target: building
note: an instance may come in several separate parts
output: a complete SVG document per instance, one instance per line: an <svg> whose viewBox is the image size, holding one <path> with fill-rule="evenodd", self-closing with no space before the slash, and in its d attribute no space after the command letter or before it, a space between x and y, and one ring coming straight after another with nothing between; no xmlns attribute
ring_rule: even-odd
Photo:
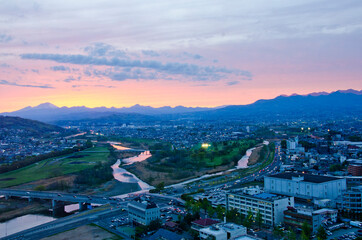
<svg viewBox="0 0 362 240"><path fill-rule="evenodd" d="M148 201L141 201L139 198L138 200L128 203L128 211L130 220L138 223L144 225L149 225L150 222L159 218L160 218L160 212L159 208L155 203Z"/></svg>
<svg viewBox="0 0 362 240"><path fill-rule="evenodd" d="M245 236L241 236L234 239L236 240L262 240L262 239L257 237L248 235L243 235Z"/></svg>
<svg viewBox="0 0 362 240"><path fill-rule="evenodd" d="M212 219L208 218L204 218L206 219L200 219L196 220L191 223L191 228L196 231L199 231L200 229L208 227L214 225L218 223L221 223L217 220Z"/></svg>
<svg viewBox="0 0 362 240"><path fill-rule="evenodd" d="M352 213L361 213L362 211L362 186L357 186L359 187L353 187L349 190L343 193L342 202L342 210L345 211Z"/></svg>
<svg viewBox="0 0 362 240"><path fill-rule="evenodd" d="M225 240L233 240L237 238L238 237L243 236L247 234L247 228L243 226L231 223L222 223L224 224L219 224L215 225L205 228L200 229L199 232L200 239L206 239Z"/></svg>
<svg viewBox="0 0 362 240"><path fill-rule="evenodd" d="M360 164L349 164L347 169L348 173L352 175L353 176L362 176L362 165Z"/></svg>
<svg viewBox="0 0 362 240"><path fill-rule="evenodd" d="M149 237L145 238L147 240L184 240L186 239L182 236L168 230L161 228L160 228L153 234Z"/></svg>
<svg viewBox="0 0 362 240"><path fill-rule="evenodd" d="M247 195L242 193L228 192L226 198L226 202L227 210L235 209L245 216L248 214L249 210L251 211L255 219L259 211L262 217L262 223L267 225L272 226L279 224L283 222L284 216L283 211L287 209L288 206L294 206L294 197L291 197L273 194L267 193L261 193L253 195Z"/></svg>
<svg viewBox="0 0 362 240"><path fill-rule="evenodd" d="M335 223L337 220L338 211L334 209L321 209L314 211L306 209L297 209L290 207L288 208L289 209L284 211L284 224L289 227L291 227L297 229L301 229L303 224L305 222L312 227L313 232L316 232L321 224L323 223L330 222Z"/></svg>
<svg viewBox="0 0 362 240"><path fill-rule="evenodd" d="M307 199L335 199L343 193L346 189L346 179L327 176L323 176L307 174L297 173L278 173L280 174L271 175L264 178L264 190L267 192L287 195L288 196L293 196L298 198Z"/></svg>

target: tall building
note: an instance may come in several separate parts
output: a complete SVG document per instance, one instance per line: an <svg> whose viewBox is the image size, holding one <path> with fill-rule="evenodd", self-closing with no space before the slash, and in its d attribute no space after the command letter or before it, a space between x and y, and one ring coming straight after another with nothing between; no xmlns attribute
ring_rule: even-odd
<svg viewBox="0 0 362 240"><path fill-rule="evenodd" d="M138 223L144 225L149 225L151 221L155 220L159 218L160 218L160 212L159 208L155 203L148 201L143 201L139 200L133 201L129 203L128 204L128 211L130 220Z"/></svg>
<svg viewBox="0 0 362 240"><path fill-rule="evenodd" d="M278 174L271 175L264 178L264 190L267 192L287 195L304 199L335 199L340 196L346 189L346 179L327 176L323 176L307 174L295 173L280 173Z"/></svg>
<svg viewBox="0 0 362 240"><path fill-rule="evenodd" d="M261 193L253 195L247 195L243 193L233 192L228 192L226 195L226 202L227 210L235 209L242 214L246 216L250 209L255 219L259 211L262 218L262 223L266 225L273 226L282 223L284 215L283 211L287 209L288 206L294 206L294 198L285 196L267 193Z"/></svg>

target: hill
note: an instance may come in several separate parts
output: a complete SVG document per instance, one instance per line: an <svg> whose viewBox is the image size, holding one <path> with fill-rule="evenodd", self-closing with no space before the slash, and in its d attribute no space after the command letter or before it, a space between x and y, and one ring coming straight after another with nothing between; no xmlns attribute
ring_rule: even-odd
<svg viewBox="0 0 362 240"><path fill-rule="evenodd" d="M48 124L33 120L26 119L18 117L2 116L0 116L0 129L12 129L23 130L27 132L32 135L38 135L45 134L53 132L65 132L65 129L62 128L58 126Z"/></svg>

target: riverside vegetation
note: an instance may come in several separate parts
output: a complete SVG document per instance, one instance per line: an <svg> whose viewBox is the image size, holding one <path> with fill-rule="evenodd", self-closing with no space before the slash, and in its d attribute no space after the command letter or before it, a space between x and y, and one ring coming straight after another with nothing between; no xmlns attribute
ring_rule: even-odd
<svg viewBox="0 0 362 240"><path fill-rule="evenodd" d="M153 156L142 162L139 162L129 166L126 166L127 170L133 173L143 180L152 185L156 185L163 181L167 185L181 181L208 173L226 170L238 164L237 163L246 152L246 150L261 142L253 139L247 139L245 140L229 141L212 143L205 145L198 144L191 149L173 149L171 145L167 143L159 143L150 148L152 155Z"/></svg>

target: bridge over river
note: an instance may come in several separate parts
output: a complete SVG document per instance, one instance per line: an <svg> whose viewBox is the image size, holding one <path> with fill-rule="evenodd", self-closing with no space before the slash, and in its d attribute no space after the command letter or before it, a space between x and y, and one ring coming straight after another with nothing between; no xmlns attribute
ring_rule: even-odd
<svg viewBox="0 0 362 240"><path fill-rule="evenodd" d="M85 195L53 192L31 191L16 190L8 189L0 189L0 195L4 195L6 199L13 197L27 198L30 201L37 199L51 200L52 202L53 215L55 216L64 213L64 209L65 203L79 203L79 209L83 210L87 209L90 204L107 204L118 205L123 203L123 199L110 197L105 197Z"/></svg>

